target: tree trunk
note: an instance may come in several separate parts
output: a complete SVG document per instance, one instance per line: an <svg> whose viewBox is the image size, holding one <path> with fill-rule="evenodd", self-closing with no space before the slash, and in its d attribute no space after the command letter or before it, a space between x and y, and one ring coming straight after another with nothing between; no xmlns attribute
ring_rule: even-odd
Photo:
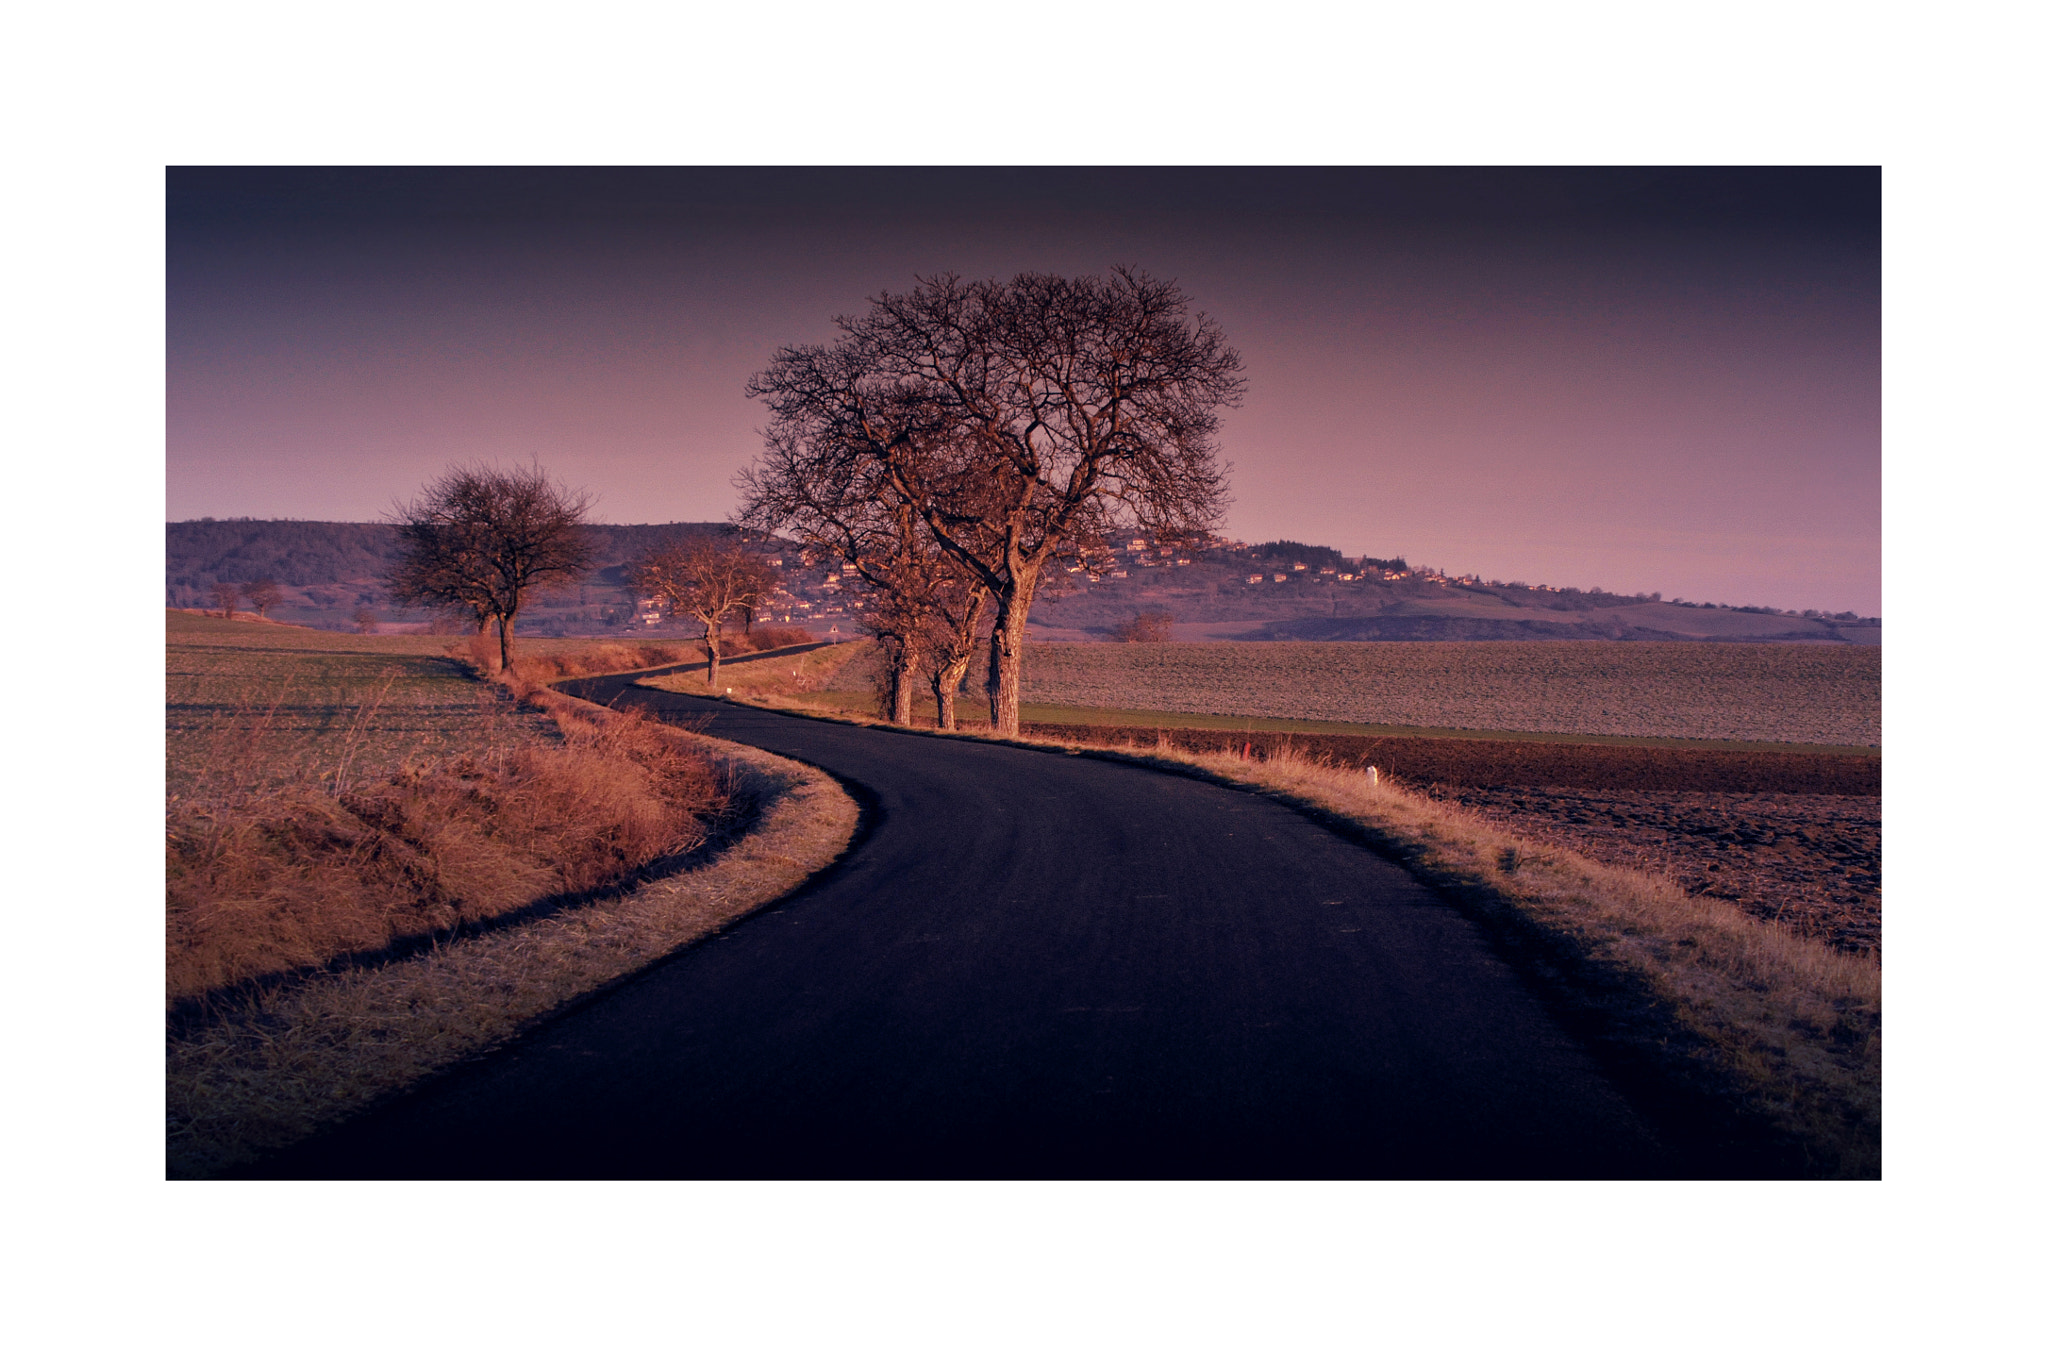
<svg viewBox="0 0 2048 1347"><path fill-rule="evenodd" d="M933 671L930 681L937 705L939 728L949 731L957 729L957 709L958 689L972 660L973 654L971 646L968 651L942 664Z"/></svg>
<svg viewBox="0 0 2048 1347"><path fill-rule="evenodd" d="M499 617L499 636L501 663L501 670L510 671L512 662L514 614L504 614Z"/></svg>
<svg viewBox="0 0 2048 1347"><path fill-rule="evenodd" d="M946 649L931 676L931 684L937 704L940 728L949 731L957 729L957 712L958 692L966 672L973 662L980 621L989 601L988 590L977 587L960 622L955 624L950 648Z"/></svg>
<svg viewBox="0 0 2048 1347"><path fill-rule="evenodd" d="M988 690L990 699L992 731L999 736L1014 737L1020 732L1021 680L1024 632L1037 576L1034 571L1023 577L1011 595L1000 597L995 627L991 634Z"/></svg>
<svg viewBox="0 0 2048 1347"><path fill-rule="evenodd" d="M914 694L916 689L918 657L906 649L898 658L889 689L890 695L889 718L892 723L907 726L911 724Z"/></svg>
<svg viewBox="0 0 2048 1347"><path fill-rule="evenodd" d="M704 641L708 659L707 676L707 684L716 689L721 654L716 628L708 623Z"/></svg>
<svg viewBox="0 0 2048 1347"><path fill-rule="evenodd" d="M957 729L957 705L959 688L974 657L973 631L978 622L969 627L961 644L964 648L954 648L935 668L931 675L930 682L938 707L939 728L949 731ZM978 618L980 608L978 603L971 615Z"/></svg>

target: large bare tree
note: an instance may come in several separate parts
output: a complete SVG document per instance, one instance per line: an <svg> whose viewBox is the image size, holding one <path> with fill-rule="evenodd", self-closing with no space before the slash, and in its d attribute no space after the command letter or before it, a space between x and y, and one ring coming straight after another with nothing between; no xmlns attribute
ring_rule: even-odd
<svg viewBox="0 0 2048 1347"><path fill-rule="evenodd" d="M630 567L629 582L636 591L659 601L670 620L691 619L704 625L703 639L708 659L707 683L715 685L722 656L721 639L724 623L762 604L776 589L776 573L761 557L741 546L736 537L698 537L645 551Z"/></svg>
<svg viewBox="0 0 2048 1347"><path fill-rule="evenodd" d="M426 486L416 499L396 506L392 518L400 537L401 559L386 581L393 599L463 612L476 622L480 633L493 618L498 624L501 667L512 664L515 621L530 591L568 584L587 569L595 553L582 525L591 503L589 494L554 481L538 464L506 469L471 463L453 468Z"/></svg>
<svg viewBox="0 0 2048 1347"><path fill-rule="evenodd" d="M881 294L864 314L837 319L842 335L830 346L785 347L747 386L773 413L769 435L802 469L825 478L878 481L913 510L936 544L988 590L993 611L989 673L991 716L998 734L1018 732L1024 627L1047 567L1115 526L1136 526L1167 538L1200 534L1216 523L1226 502L1224 466L1214 447L1220 409L1240 405L1244 386L1240 358L1207 315L1193 314L1177 285L1121 268L1102 278L1023 274L1006 281L966 282L951 274L924 279L908 294Z"/></svg>

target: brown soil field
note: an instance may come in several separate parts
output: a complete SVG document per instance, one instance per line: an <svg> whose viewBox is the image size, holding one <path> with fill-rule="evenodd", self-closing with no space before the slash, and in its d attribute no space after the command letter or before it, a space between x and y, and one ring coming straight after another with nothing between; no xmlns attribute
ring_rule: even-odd
<svg viewBox="0 0 2048 1347"><path fill-rule="evenodd" d="M1665 875L1692 894L1725 900L1763 920L1779 922L1841 950L1881 956L1881 803L1876 795L1632 791L1559 788L1433 786L1427 793L1472 809L1518 835L1564 846L1598 861Z"/></svg>
<svg viewBox="0 0 2048 1347"><path fill-rule="evenodd" d="M1248 745L1251 756L1265 757L1284 747L1344 766L1377 766L1381 772L1412 783L1466 787L1535 787L1601 790L1878 796L1881 785L1881 758L1861 755L1648 747L1410 736L1315 735L1180 729L1160 730L1047 723L1027 726L1033 734L1085 743L1151 745L1162 740L1193 751L1214 752Z"/></svg>

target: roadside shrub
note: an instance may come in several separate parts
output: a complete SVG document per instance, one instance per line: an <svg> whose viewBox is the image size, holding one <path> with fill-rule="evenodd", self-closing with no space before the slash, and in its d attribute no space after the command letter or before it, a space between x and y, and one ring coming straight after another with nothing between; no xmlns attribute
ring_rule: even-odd
<svg viewBox="0 0 2048 1347"><path fill-rule="evenodd" d="M1112 628L1111 635L1113 640L1126 643L1154 643L1167 642L1172 639L1173 615L1164 609L1152 609L1134 615L1131 619Z"/></svg>
<svg viewBox="0 0 2048 1347"><path fill-rule="evenodd" d="M814 643L817 638L805 628L765 628L751 634L728 638L735 653L750 653L782 648L793 645Z"/></svg>

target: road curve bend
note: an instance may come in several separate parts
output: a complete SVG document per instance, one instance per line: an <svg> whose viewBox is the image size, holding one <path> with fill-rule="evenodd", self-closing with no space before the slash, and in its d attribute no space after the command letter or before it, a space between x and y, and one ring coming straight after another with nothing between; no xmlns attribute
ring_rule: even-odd
<svg viewBox="0 0 2048 1347"><path fill-rule="evenodd" d="M567 686L824 768L862 798L865 833L847 857L801 890L486 1057L249 1171L249 1177L584 1178L1570 1178L1679 1176L1693 1169L1467 920L1401 870L1281 804L1249 793L1116 761L832 723L632 686L627 675Z"/></svg>

